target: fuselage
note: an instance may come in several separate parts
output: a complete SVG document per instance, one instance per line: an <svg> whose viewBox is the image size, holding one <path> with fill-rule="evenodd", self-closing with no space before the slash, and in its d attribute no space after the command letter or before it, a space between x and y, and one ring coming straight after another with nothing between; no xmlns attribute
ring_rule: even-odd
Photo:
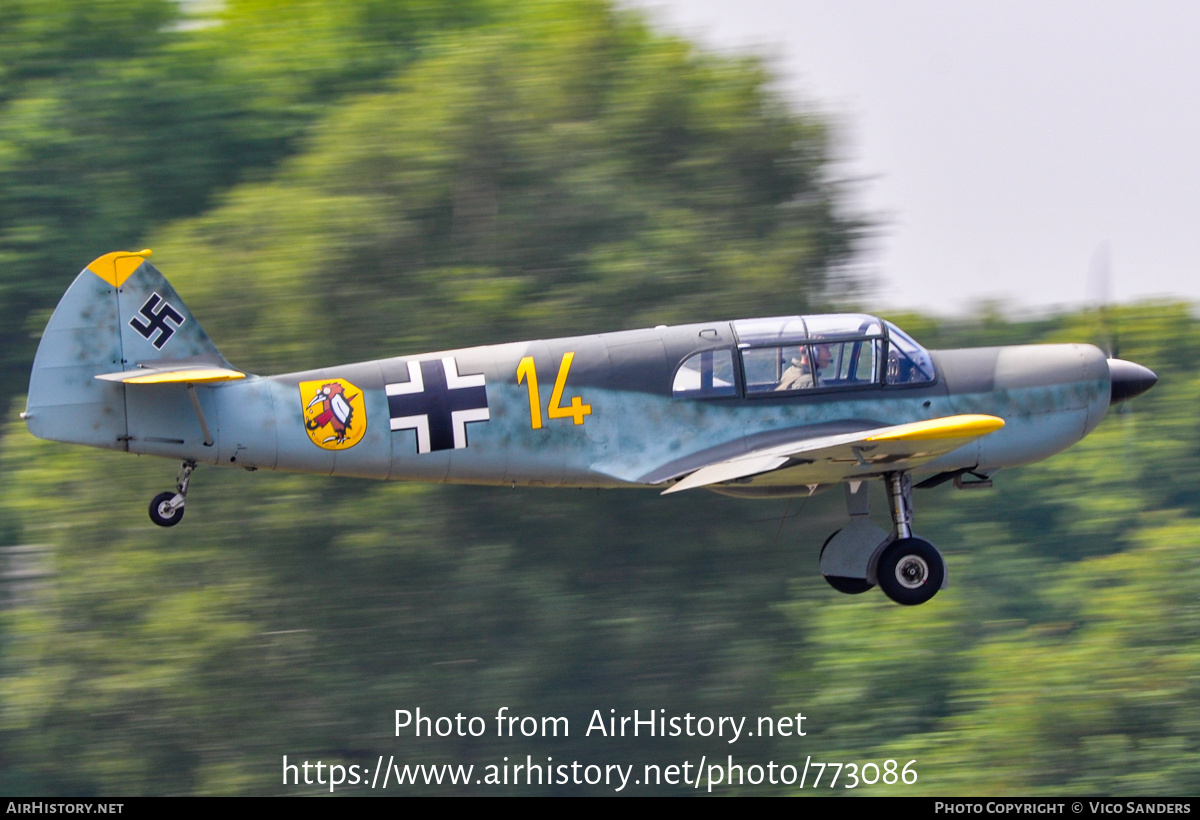
<svg viewBox="0 0 1200 820"><path fill-rule="evenodd" d="M765 447L803 431L815 437L967 413L999 416L1005 428L926 464L919 472L932 473L969 469L982 473L1040 460L1073 444L1093 429L1107 412L1111 384L1104 354L1091 345L1047 345L932 351L932 378L894 384L887 333L843 339L844 356L855 350L861 373L843 368L842 378L824 378L810 389L789 392L757 387L752 371L787 347L748 340L742 324L727 321L458 349L194 387L213 442L208 447L184 385L126 385L127 450L228 466L399 480L539 486L612 487L661 484L708 463ZM751 481L765 486L789 484L787 469ZM837 482L852 477L833 468L819 482Z"/></svg>

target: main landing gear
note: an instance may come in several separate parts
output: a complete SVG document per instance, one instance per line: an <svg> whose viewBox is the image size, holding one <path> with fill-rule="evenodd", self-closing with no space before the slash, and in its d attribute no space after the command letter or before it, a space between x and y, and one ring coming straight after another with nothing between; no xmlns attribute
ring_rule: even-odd
<svg viewBox="0 0 1200 820"><path fill-rule="evenodd" d="M828 583L840 592L855 594L867 591L876 584L894 602L904 605L918 605L930 600L945 583L946 573L944 561L938 550L929 542L912 534L911 480L905 473L887 473L883 477L887 486L893 531L889 534L870 523L867 484L861 481L847 485L847 508L851 523L832 535L823 546L820 557L822 573Z"/></svg>
<svg viewBox="0 0 1200 820"><path fill-rule="evenodd" d="M196 467L196 462L190 460L182 462L177 478L176 492L169 491L158 494L151 502L149 508L149 516L154 523L163 527L171 527L178 523L183 517L188 487L191 475Z"/></svg>

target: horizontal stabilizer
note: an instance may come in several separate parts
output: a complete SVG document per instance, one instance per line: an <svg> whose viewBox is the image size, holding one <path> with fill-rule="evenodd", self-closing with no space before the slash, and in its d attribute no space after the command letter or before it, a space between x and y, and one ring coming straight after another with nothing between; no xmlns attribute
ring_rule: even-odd
<svg viewBox="0 0 1200 820"><path fill-rule="evenodd" d="M686 476L664 491L663 495L689 489L758 476L786 468L793 484L822 483L833 480L878 474L881 469L897 471L911 469L1003 427L1004 420L995 416L966 414L867 430L860 432L798 439L706 465Z"/></svg>

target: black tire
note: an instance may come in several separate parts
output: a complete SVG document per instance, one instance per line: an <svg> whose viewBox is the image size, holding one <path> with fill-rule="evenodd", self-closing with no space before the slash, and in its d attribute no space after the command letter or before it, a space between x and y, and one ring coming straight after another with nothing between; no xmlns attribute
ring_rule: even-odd
<svg viewBox="0 0 1200 820"><path fill-rule="evenodd" d="M844 594L861 594L876 586L865 579L839 576L822 575L828 584L837 591ZM823 557L826 548L830 542L841 530L840 529L828 536L821 549L819 557Z"/></svg>
<svg viewBox="0 0 1200 820"><path fill-rule="evenodd" d="M176 525L182 518L184 514L184 506L172 510L165 505L175 497L176 493L168 491L159 494L151 502L149 508L149 516L156 525L163 527L170 527Z"/></svg>
<svg viewBox="0 0 1200 820"><path fill-rule="evenodd" d="M887 596L896 603L909 606L918 605L929 601L939 590L945 578L945 567L941 556L931 543L920 538L912 537L895 541L886 548L879 559L877 567L877 578L880 587Z"/></svg>

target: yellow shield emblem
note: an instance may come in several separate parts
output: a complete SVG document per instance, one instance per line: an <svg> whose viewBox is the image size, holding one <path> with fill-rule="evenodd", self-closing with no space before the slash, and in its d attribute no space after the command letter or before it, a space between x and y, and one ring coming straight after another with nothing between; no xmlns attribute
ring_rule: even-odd
<svg viewBox="0 0 1200 820"><path fill-rule="evenodd" d="M362 439L367 427L367 420L363 391L344 379L325 379L300 383L299 387L306 432L313 443L319 447L330 450L341 450L351 448Z"/></svg>

